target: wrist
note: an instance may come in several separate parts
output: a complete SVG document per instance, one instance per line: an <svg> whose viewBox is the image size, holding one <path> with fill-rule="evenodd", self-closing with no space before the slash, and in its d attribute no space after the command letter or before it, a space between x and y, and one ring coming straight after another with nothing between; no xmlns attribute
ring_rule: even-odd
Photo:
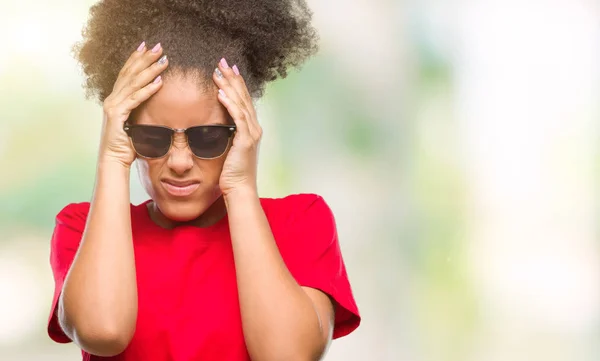
<svg viewBox="0 0 600 361"><path fill-rule="evenodd" d="M120 162L114 161L99 161L97 164L97 168L94 191L94 198L99 197L103 197L120 198L127 199L127 203L129 200L130 168Z"/></svg>
<svg viewBox="0 0 600 361"><path fill-rule="evenodd" d="M98 171L102 171L106 170L113 171L122 171L129 172L131 168L131 164L127 164L120 160L110 157L99 157L97 164Z"/></svg>
<svg viewBox="0 0 600 361"><path fill-rule="evenodd" d="M234 203L243 202L259 201L260 200L257 189L254 187L247 186L249 187L239 187L232 189L225 193L223 195L224 200L227 207Z"/></svg>
<svg viewBox="0 0 600 361"><path fill-rule="evenodd" d="M96 173L96 181L102 183L109 182L109 183L125 181L129 185L129 181L131 172L130 166L116 160L111 160L99 160L97 164Z"/></svg>

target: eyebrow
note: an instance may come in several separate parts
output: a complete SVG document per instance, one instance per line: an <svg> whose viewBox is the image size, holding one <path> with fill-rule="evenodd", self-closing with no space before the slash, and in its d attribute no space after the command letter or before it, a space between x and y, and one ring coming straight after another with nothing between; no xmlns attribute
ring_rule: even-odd
<svg viewBox="0 0 600 361"><path fill-rule="evenodd" d="M221 118L217 121L210 119L210 122L201 125L235 125L235 122L232 117L229 113L227 113L224 120ZM141 124L138 120L137 122L132 122L132 116L130 113L130 115L126 122L127 122L132 125L135 124ZM165 124L163 123L156 124L153 120L150 124L146 123L147 122L141 123L147 125L160 125L165 126ZM198 125L193 125L196 126L200 126Z"/></svg>

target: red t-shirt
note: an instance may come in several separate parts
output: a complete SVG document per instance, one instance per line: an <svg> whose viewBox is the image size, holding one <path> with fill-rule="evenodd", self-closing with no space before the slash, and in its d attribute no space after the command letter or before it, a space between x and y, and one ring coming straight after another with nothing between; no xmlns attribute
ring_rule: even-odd
<svg viewBox="0 0 600 361"><path fill-rule="evenodd" d="M131 361L175 361L208 360L239 361L250 360L243 337L232 248L227 217L210 227L180 226L170 230L159 227L150 219L146 202L131 207L132 229L138 288L138 314L135 334L127 349L112 360ZM338 241L335 223L331 210L321 197L313 194L301 194L275 199L262 197L261 202L282 257L290 272L300 285L321 290L333 298L336 304L334 338L345 336L358 327L360 318L347 276ZM57 303L66 276L82 238L90 203L69 204L58 214L52 239L50 261L55 281L55 290L48 326L49 337L60 343L72 342L59 327L56 314ZM102 358L83 353L83 360L98 360Z"/></svg>

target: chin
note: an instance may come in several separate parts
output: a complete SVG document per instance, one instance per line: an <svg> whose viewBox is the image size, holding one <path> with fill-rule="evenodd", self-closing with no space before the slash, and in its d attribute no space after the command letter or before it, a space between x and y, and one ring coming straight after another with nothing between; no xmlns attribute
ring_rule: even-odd
<svg viewBox="0 0 600 361"><path fill-rule="evenodd" d="M191 221L199 217L207 207L202 207L202 204L196 204L196 202L169 202L168 200L165 202L157 203L159 209L163 216L173 221L178 222L186 222Z"/></svg>
<svg viewBox="0 0 600 361"><path fill-rule="evenodd" d="M213 192L205 192L201 195L188 199L174 199L168 196L161 196L154 199L161 213L167 218L176 222L188 222L196 219L208 210L220 196L220 194L213 194Z"/></svg>

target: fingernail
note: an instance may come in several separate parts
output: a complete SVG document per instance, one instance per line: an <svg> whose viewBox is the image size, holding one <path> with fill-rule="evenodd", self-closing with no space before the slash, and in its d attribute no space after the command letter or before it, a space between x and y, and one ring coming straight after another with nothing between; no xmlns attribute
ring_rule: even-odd
<svg viewBox="0 0 600 361"><path fill-rule="evenodd" d="M240 75L239 69L238 69L237 65L234 65L232 68L234 73L237 75Z"/></svg>
<svg viewBox="0 0 600 361"><path fill-rule="evenodd" d="M217 68L216 67L215 72L216 74L219 79L222 79L223 77L223 75L221 71Z"/></svg>
<svg viewBox="0 0 600 361"><path fill-rule="evenodd" d="M165 55L163 55L158 61L157 63L160 65L164 65L165 64L167 60L167 56Z"/></svg>
<svg viewBox="0 0 600 361"><path fill-rule="evenodd" d="M229 67L227 61L226 62L225 58L222 58L220 61L221 66L225 68L228 68Z"/></svg>
<svg viewBox="0 0 600 361"><path fill-rule="evenodd" d="M226 96L225 92L221 89L219 89L219 95L220 93L223 97L227 97Z"/></svg>
<svg viewBox="0 0 600 361"><path fill-rule="evenodd" d="M154 53L158 52L161 46L161 44L159 43L157 43L152 50L153 54Z"/></svg>
<svg viewBox="0 0 600 361"><path fill-rule="evenodd" d="M144 49L145 45L145 41L144 41L138 46L137 51L140 52Z"/></svg>
<svg viewBox="0 0 600 361"><path fill-rule="evenodd" d="M153 82L155 84L159 83L161 80L162 79L160 75L158 76L157 76Z"/></svg>

